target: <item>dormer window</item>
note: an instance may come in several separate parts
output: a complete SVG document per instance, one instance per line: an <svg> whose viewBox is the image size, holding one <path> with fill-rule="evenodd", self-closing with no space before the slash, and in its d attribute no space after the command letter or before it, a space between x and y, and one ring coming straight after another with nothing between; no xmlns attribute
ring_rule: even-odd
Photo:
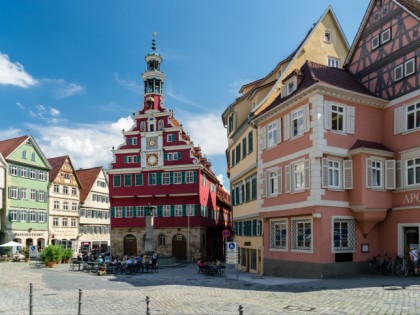
<svg viewBox="0 0 420 315"><path fill-rule="evenodd" d="M324 42L327 43L331 43L332 39L332 35L330 31L324 31Z"/></svg>
<svg viewBox="0 0 420 315"><path fill-rule="evenodd" d="M339 60L335 58L329 57L328 58L328 66L330 67L339 68Z"/></svg>
<svg viewBox="0 0 420 315"><path fill-rule="evenodd" d="M234 125L234 115L233 113L229 116L228 121L228 133L231 133L233 131Z"/></svg>
<svg viewBox="0 0 420 315"><path fill-rule="evenodd" d="M142 132L146 131L146 122L144 121L143 120L140 124L140 131Z"/></svg>
<svg viewBox="0 0 420 315"><path fill-rule="evenodd" d="M282 97L285 97L291 94L296 90L297 86L297 79L296 75L293 75L292 77L287 80L283 82L283 93Z"/></svg>

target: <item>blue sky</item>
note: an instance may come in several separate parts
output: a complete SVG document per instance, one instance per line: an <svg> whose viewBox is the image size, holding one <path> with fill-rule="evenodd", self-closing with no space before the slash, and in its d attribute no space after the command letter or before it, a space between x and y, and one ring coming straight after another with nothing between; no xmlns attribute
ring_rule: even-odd
<svg viewBox="0 0 420 315"><path fill-rule="evenodd" d="M122 143L121 129L130 129L132 123L130 115L141 107L143 85L141 74L145 69L144 57L151 49L152 32L157 32L157 49L164 59L161 69L166 75L164 90L166 107L174 110L175 116L212 162L214 171L227 187L225 152L227 143L225 130L220 117L224 109L236 99L241 85L263 77L295 49L310 28L331 4L350 45L353 40L368 4L369 0L315 0L286 1L280 0L214 0L96 1L77 0L67 1L5 0L0 2L0 140L32 133L48 158L69 154L76 168L87 168L101 165L107 168L112 159L111 148Z"/></svg>

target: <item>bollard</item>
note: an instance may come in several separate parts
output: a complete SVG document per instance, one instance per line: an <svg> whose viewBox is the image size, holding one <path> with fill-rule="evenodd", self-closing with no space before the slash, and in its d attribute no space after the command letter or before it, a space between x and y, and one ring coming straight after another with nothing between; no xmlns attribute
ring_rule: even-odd
<svg viewBox="0 0 420 315"><path fill-rule="evenodd" d="M146 315L150 315L150 308L149 306L150 300L149 296L146 296Z"/></svg>
<svg viewBox="0 0 420 315"><path fill-rule="evenodd" d="M81 311L82 301L82 291L83 290L79 289L79 295L78 310L78 315L82 315Z"/></svg>
<svg viewBox="0 0 420 315"><path fill-rule="evenodd" d="M30 287L29 304L29 315L32 315L33 313L33 285L34 284L30 283Z"/></svg>
<svg viewBox="0 0 420 315"><path fill-rule="evenodd" d="M239 310L238 308L239 314L239 315L243 315L243 309L242 305L239 305Z"/></svg>

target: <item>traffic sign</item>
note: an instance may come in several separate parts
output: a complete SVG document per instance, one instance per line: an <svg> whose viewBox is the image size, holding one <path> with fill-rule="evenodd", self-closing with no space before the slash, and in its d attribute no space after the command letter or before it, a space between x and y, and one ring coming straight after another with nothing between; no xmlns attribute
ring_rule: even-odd
<svg viewBox="0 0 420 315"><path fill-rule="evenodd" d="M229 230L228 229L224 229L222 232L222 235L224 238L228 238L231 234Z"/></svg>
<svg viewBox="0 0 420 315"><path fill-rule="evenodd" d="M227 252L237 252L238 248L237 250L237 243L235 242L227 242Z"/></svg>

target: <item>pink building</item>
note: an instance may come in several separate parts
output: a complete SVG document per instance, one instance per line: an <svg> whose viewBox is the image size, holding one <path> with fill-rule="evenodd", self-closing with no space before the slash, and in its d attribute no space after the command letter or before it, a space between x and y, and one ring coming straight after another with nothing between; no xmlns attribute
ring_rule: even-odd
<svg viewBox="0 0 420 315"><path fill-rule="evenodd" d="M410 246L419 246L420 210L420 61L420 25L419 21L420 3L414 0L371 0L345 63L345 70L325 66L308 61L284 79L282 94L268 107L252 120L259 133L258 169L260 193L258 198L264 233L263 274L291 276L327 277L366 270L368 258L380 254L404 256Z"/></svg>
<svg viewBox="0 0 420 315"><path fill-rule="evenodd" d="M146 57L147 69L142 75L144 82L144 94L143 107L132 115L135 123L129 131L123 131L124 143L114 150L114 160L109 171L109 180L111 211L111 253L116 255L145 253L145 217L150 212L153 216L153 245L160 255L172 255L179 259L215 256L220 256L223 251L222 230L231 226L231 212L226 213L226 207L217 206L217 198L216 193L219 183L211 168L211 164L202 153L200 147L194 145L189 136L183 129L181 124L175 119L173 111L166 109L164 104L163 87L165 76L160 70L162 58L156 51L155 40L153 40L152 51Z"/></svg>

